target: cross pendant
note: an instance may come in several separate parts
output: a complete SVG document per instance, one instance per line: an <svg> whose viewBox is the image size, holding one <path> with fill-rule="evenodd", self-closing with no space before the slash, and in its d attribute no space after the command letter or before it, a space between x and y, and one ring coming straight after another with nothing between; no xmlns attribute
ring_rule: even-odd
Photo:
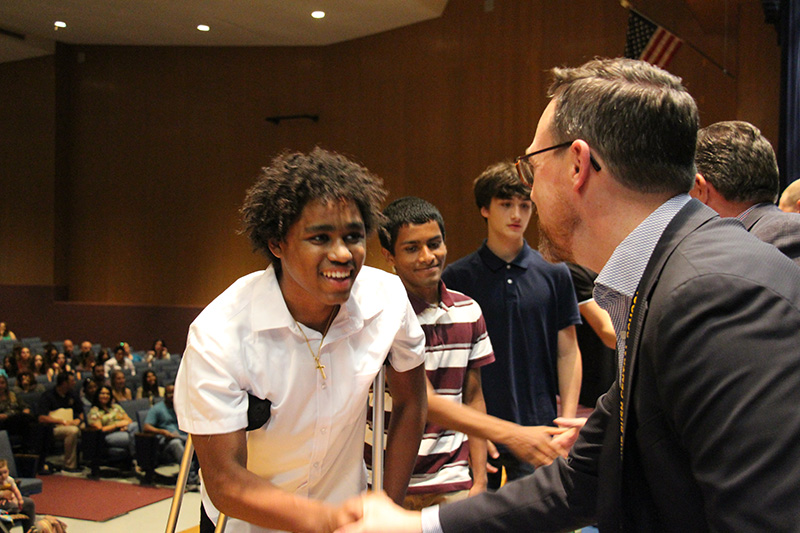
<svg viewBox="0 0 800 533"><path fill-rule="evenodd" d="M320 372L323 378L323 379L327 379L326 377L325 370L324 372L325 365L322 365L320 361L318 359L317 361L317 366L316 368L321 371Z"/></svg>

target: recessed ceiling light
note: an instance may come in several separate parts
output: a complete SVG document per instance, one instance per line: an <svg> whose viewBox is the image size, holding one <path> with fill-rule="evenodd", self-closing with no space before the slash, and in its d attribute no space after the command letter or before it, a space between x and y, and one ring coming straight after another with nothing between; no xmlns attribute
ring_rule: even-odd
<svg viewBox="0 0 800 533"><path fill-rule="evenodd" d="M208 25L204 25L202 24L197 26L197 30L201 31L206 32L210 31L210 27Z"/></svg>
<svg viewBox="0 0 800 533"><path fill-rule="evenodd" d="M311 13L311 16L316 19L320 19L325 17L325 12L323 11L315 11Z"/></svg>
<svg viewBox="0 0 800 533"><path fill-rule="evenodd" d="M66 28L66 23L62 21L55 21L54 24L56 30L59 28Z"/></svg>

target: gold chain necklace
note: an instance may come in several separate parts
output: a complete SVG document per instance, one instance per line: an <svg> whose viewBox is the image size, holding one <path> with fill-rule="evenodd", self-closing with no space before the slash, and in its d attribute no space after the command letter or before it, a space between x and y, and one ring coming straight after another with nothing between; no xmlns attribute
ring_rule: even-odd
<svg viewBox="0 0 800 533"><path fill-rule="evenodd" d="M320 361L320 354L322 345L329 329L333 319L339 306L337 305L332 309L326 325L322 333L322 338L318 349L316 353L312 349L308 338L300 325L294 317L293 318L305 341L311 354L314 358L316 363L316 367L320 372L323 379L327 379L326 375L324 371L325 365L322 365Z"/></svg>

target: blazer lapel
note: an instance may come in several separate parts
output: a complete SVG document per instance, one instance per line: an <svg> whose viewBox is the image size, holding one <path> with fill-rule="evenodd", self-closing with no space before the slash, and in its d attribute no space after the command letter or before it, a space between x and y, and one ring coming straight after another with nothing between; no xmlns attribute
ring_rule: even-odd
<svg viewBox="0 0 800 533"><path fill-rule="evenodd" d="M635 373L641 337L650 299L666 262L682 240L693 231L710 220L719 216L715 212L698 201L693 199L684 206L666 227L655 248L641 279L637 290L625 346L625 359L622 371L625 377L625 387L622 392L620 429L622 433L621 440L620 458L624 456L625 431L628 424L631 402L635 387Z"/></svg>

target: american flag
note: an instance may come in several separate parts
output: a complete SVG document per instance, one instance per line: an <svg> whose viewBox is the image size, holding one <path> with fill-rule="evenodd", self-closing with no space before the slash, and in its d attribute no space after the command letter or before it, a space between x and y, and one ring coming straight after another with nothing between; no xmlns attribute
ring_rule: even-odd
<svg viewBox="0 0 800 533"><path fill-rule="evenodd" d="M630 9L626 40L625 57L633 59L640 59L664 69L684 42L672 33L646 19Z"/></svg>

